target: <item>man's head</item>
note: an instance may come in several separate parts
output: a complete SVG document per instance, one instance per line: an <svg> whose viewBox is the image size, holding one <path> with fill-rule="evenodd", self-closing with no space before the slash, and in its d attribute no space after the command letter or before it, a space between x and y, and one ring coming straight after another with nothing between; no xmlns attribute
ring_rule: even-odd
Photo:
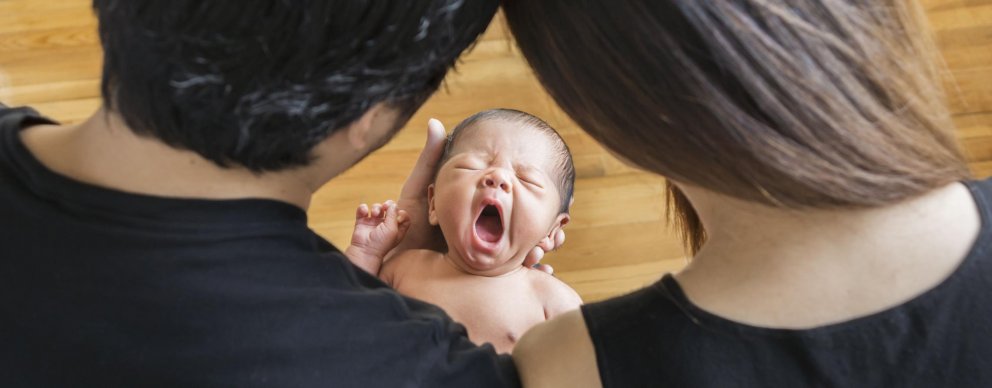
<svg viewBox="0 0 992 388"><path fill-rule="evenodd" d="M360 119L375 106L387 106L398 117L389 134L373 140L374 145L382 145L436 89L461 52L485 29L496 9L497 1L436 0L432 1L339 1L273 0L245 2L232 0L195 1L191 0L94 0L93 5L100 22L100 35L105 52L102 89L105 106L118 113L137 134L154 137L174 147L193 151L221 166L242 166L255 171L276 171L308 164L312 158L311 150L332 133Z"/></svg>
<svg viewBox="0 0 992 388"><path fill-rule="evenodd" d="M557 132L545 122L527 113L506 109L496 109L478 113L461 122L451 134L434 183L428 191L430 224L439 225L451 250L462 259L461 268L472 273L487 275L499 275L519 267L528 252L543 239L552 238L569 220L568 210L571 202L575 176L575 170L569 149Z"/></svg>

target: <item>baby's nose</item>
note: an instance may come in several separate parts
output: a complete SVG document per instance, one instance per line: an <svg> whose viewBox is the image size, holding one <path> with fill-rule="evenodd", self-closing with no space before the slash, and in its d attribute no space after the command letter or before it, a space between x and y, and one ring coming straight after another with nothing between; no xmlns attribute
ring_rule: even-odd
<svg viewBox="0 0 992 388"><path fill-rule="evenodd" d="M498 171L494 171L485 175L482 180L484 187L492 188L502 190L506 192L510 192L511 188L511 184L504 174Z"/></svg>

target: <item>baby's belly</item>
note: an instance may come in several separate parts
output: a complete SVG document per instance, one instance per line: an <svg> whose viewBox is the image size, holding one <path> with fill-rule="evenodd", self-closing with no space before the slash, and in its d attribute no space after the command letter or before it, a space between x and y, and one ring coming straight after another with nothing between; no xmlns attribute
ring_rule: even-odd
<svg viewBox="0 0 992 388"><path fill-rule="evenodd" d="M493 290L486 287L475 289L468 287L458 287L458 289L446 289L435 284L427 287L407 287L398 290L400 293L438 305L456 321L462 324L467 328L470 339L477 344L492 343L499 352L509 352L520 337L530 328L546 319L543 305L530 293Z"/></svg>

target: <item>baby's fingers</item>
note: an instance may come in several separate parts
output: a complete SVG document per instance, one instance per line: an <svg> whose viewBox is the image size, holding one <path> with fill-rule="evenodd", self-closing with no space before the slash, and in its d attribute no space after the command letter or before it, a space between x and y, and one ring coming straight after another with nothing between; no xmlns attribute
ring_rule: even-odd
<svg viewBox="0 0 992 388"><path fill-rule="evenodd" d="M393 201L386 201L383 208L384 212L384 218L388 225L397 224L398 212L399 212L398 208Z"/></svg>
<svg viewBox="0 0 992 388"><path fill-rule="evenodd" d="M383 206L382 204L376 203L372 205L371 210L370 216L373 218L379 218L382 216Z"/></svg>
<svg viewBox="0 0 992 388"><path fill-rule="evenodd" d="M368 217L369 213L369 209L368 205L363 203L364 204L360 204L356 210L356 219L360 219Z"/></svg>

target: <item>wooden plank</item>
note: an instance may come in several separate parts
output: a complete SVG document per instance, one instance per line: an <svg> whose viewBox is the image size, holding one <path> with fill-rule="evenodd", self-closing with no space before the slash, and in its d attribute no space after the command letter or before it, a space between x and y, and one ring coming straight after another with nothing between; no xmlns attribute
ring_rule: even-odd
<svg viewBox="0 0 992 388"><path fill-rule="evenodd" d="M681 243L674 235L664 220L635 223L625 223L584 228L566 228L567 236L566 244L558 251L548 254L544 261L561 271L590 270L632 264L648 263L686 256Z"/></svg>
<svg viewBox="0 0 992 388"><path fill-rule="evenodd" d="M685 259L677 258L647 263L622 265L592 270L566 271L555 272L557 276L576 290L586 303L594 302L630 292L651 284L659 280L663 274L677 271L685 265Z"/></svg>
<svg viewBox="0 0 992 388"><path fill-rule="evenodd" d="M976 178L981 179L992 177L992 161L988 161L984 162L972 163L970 165L972 171Z"/></svg>

